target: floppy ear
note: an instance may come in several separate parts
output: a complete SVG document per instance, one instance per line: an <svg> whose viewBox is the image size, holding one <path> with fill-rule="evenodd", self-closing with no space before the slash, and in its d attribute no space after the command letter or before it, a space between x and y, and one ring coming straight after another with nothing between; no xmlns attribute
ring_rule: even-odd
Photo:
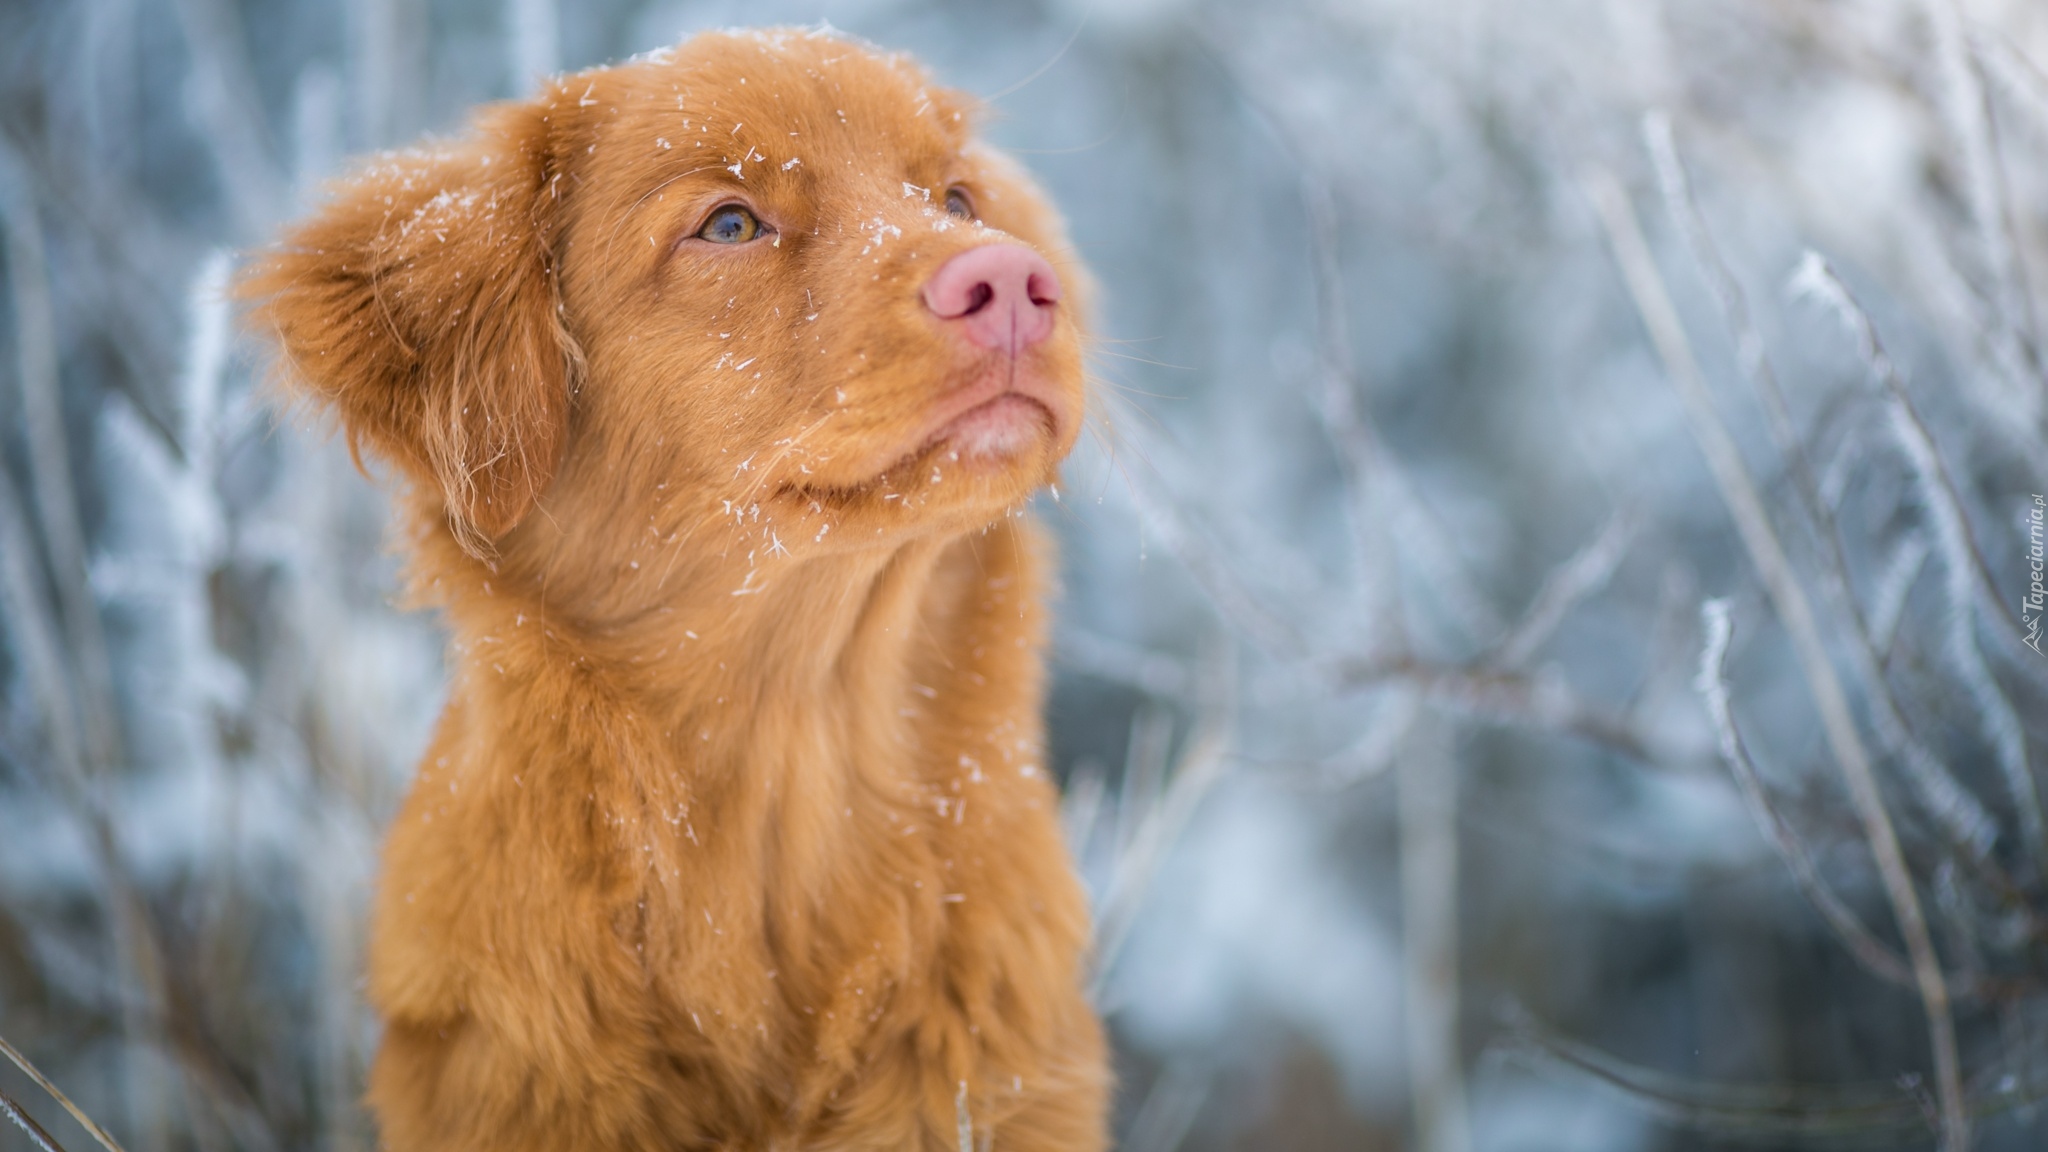
<svg viewBox="0 0 2048 1152"><path fill-rule="evenodd" d="M561 321L552 252L559 182L544 107L509 104L487 111L470 137L445 151L389 154L343 183L332 202L289 230L281 243L246 270L237 293L258 303L253 322L274 331L283 351L288 386L335 409L356 452L365 447L443 494L449 526L465 549L490 556L493 541L519 523L549 484L563 448L579 356Z"/></svg>

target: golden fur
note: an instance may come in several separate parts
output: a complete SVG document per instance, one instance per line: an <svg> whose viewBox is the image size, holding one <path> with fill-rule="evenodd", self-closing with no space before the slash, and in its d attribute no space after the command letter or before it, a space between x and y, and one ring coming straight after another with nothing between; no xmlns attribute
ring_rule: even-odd
<svg viewBox="0 0 2048 1152"><path fill-rule="evenodd" d="M452 627L452 695L386 847L374 915L368 991L387 1023L368 1096L391 1150L958 1149L963 1116L979 1149L1100 1149L1108 1078L1100 1030L1080 986L1087 911L1061 842L1041 732L1048 546L1019 508L1072 447L1083 403L1078 281L1058 220L1021 170L971 140L967 103L907 63L826 32L707 33L670 52L554 80L536 100L489 108L461 142L377 158L249 270L241 285L259 327L276 335L290 388L335 411L352 444L400 471L415 587ZM952 254L995 242L1024 242L1053 261L1069 288L1051 336L1014 360L949 338L919 300L919 286ZM1044 419L1027 451L966 460L942 436L947 399L1005 372L1034 383ZM707 210L738 201L775 229L773 241L718 246L694 237ZM979 222L947 215L944 189L971 195Z"/></svg>

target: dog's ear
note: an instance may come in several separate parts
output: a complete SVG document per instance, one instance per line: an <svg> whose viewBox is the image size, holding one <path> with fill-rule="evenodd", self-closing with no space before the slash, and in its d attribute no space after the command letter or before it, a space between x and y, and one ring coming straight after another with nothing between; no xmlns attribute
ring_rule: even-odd
<svg viewBox="0 0 2048 1152"><path fill-rule="evenodd" d="M332 201L292 229L244 273L237 294L257 303L252 322L275 332L284 356L287 386L335 409L355 451L366 448L442 494L451 531L468 551L488 557L494 540L522 521L549 484L563 448L580 357L562 323L553 257L561 180L545 106L505 105L486 112L469 138L445 151L385 155L340 185Z"/></svg>

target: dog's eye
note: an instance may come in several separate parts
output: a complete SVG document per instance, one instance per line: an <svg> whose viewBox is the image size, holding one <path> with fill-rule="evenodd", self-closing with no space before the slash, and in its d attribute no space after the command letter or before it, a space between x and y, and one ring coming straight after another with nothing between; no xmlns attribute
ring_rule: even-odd
<svg viewBox="0 0 2048 1152"><path fill-rule="evenodd" d="M697 234L698 237L714 243L727 244L745 243L762 234L765 230L760 220L744 206L734 204L723 206L715 211Z"/></svg>
<svg viewBox="0 0 2048 1152"><path fill-rule="evenodd" d="M965 189L957 186L948 189L945 199L945 206L948 214L961 219L973 219L975 215L974 207Z"/></svg>

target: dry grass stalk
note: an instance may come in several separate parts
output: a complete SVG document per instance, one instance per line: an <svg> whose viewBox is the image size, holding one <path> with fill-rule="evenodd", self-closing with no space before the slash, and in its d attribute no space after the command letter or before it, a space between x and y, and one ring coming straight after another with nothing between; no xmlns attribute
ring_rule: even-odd
<svg viewBox="0 0 2048 1152"><path fill-rule="evenodd" d="M55 1100L108 1152L124 1152L120 1144L90 1117L79 1108L18 1050L4 1038L0 1038L0 1055L4 1055L17 1067Z"/></svg>
<svg viewBox="0 0 2048 1152"><path fill-rule="evenodd" d="M16 1101L4 1092L0 1092L0 1110L21 1129L41 1152L64 1152L62 1146Z"/></svg>

